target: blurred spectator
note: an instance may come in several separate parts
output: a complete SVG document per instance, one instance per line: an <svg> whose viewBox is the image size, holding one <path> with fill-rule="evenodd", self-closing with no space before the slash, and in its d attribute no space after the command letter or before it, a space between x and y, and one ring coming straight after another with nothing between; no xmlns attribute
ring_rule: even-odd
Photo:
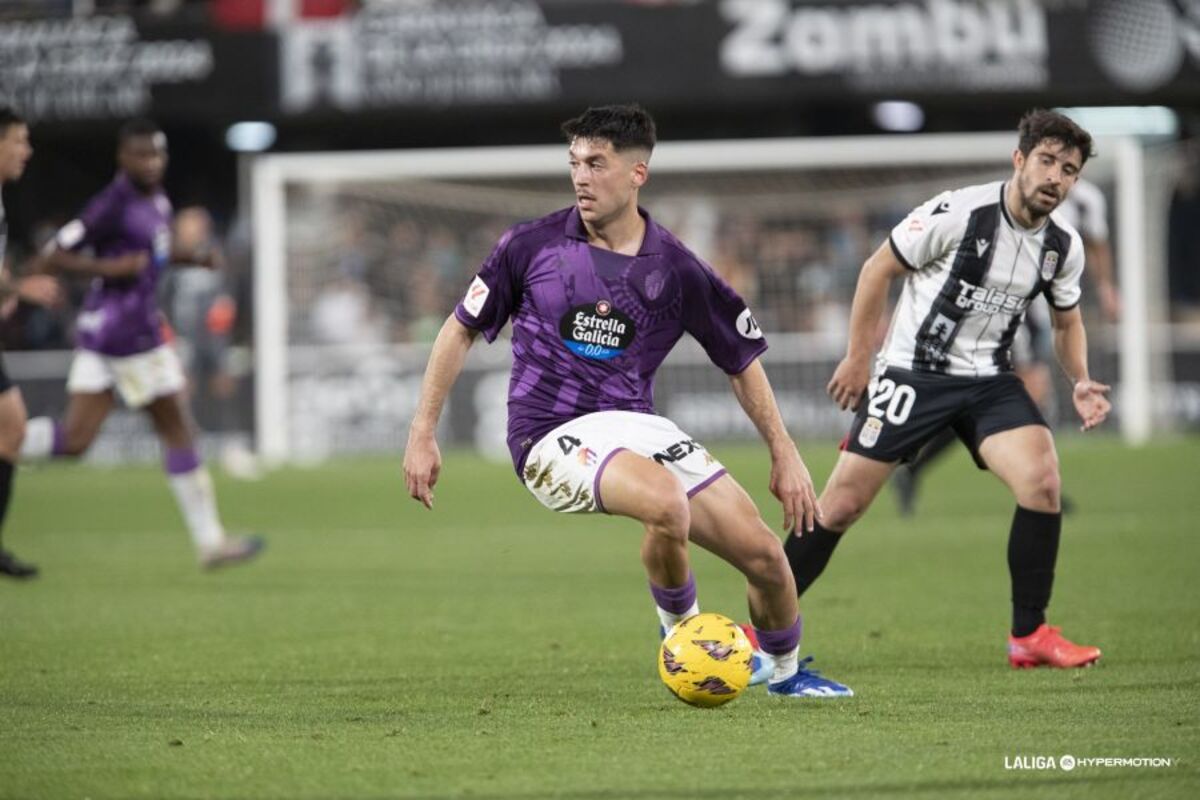
<svg viewBox="0 0 1200 800"><path fill-rule="evenodd" d="M1200 320L1200 157L1194 150L1190 155L1185 169L1181 172L1170 202L1168 229L1169 242L1168 255L1168 276L1170 297L1174 312L1182 318L1190 320Z"/></svg>
<svg viewBox="0 0 1200 800"><path fill-rule="evenodd" d="M163 309L173 327L176 347L189 382L189 391L198 422L206 432L216 434L221 440L220 460L225 471L235 477L252 480L261 476L257 462L249 447L249 424L238 403L239 373L233 368L231 340L238 309L227 282L226 263L210 214L202 207L187 207L176 212L173 224L173 248L177 253L192 255L196 263L179 262L164 275L160 288Z"/></svg>

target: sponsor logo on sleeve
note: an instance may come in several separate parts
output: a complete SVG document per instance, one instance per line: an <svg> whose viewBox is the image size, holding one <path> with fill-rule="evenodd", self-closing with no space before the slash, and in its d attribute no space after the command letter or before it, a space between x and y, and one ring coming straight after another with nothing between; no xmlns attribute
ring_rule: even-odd
<svg viewBox="0 0 1200 800"><path fill-rule="evenodd" d="M78 246L82 241L87 230L81 220L75 219L63 226L58 232L55 238L58 247L68 250Z"/></svg>
<svg viewBox="0 0 1200 800"><path fill-rule="evenodd" d="M490 289L479 276L476 276L470 285L462 302L464 309L472 316L478 318L490 293Z"/></svg>
<svg viewBox="0 0 1200 800"><path fill-rule="evenodd" d="M753 316L749 308L745 308L737 318L736 325L739 334L745 338L755 340L763 338L763 333L757 322Z"/></svg>

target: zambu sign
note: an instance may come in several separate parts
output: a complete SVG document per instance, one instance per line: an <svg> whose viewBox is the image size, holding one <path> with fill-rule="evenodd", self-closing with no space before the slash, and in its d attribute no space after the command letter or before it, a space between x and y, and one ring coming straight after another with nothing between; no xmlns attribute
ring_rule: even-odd
<svg viewBox="0 0 1200 800"><path fill-rule="evenodd" d="M1000 85L1029 88L1046 84L1048 47L1045 11L1035 0L928 0L887 5L793 5L786 0L722 0L720 13L734 28L719 45L722 70L734 77L756 78L794 74L813 77L836 74L854 84L884 87L918 79L922 85Z"/></svg>

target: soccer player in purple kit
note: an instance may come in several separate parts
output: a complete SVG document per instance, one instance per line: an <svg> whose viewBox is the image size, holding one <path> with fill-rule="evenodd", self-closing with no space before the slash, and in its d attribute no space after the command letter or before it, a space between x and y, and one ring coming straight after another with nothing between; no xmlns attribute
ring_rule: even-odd
<svg viewBox="0 0 1200 800"><path fill-rule="evenodd" d="M564 124L576 205L510 229L503 235L439 333L431 353L403 461L408 493L430 509L442 463L435 437L437 420L469 349L480 333L491 343L511 318L513 363L508 402L508 444L520 480L545 507L562 512L598 512L631 517L644 525L641 555L663 629L699 611L687 547L689 540L723 558L746 575L751 619L768 668L756 671L774 695L827 697L852 694L849 689L802 666L798 657L801 626L793 583L783 549L743 489L702 445L653 410L652 389L656 369L686 331L699 341L713 362L729 375L735 395L769 446L772 462L770 490L783 503L785 527L810 526L820 514L810 476L784 426L759 357L767 344L745 303L705 264L637 206L639 189L647 182L656 129L650 115L638 106L595 107Z"/></svg>
<svg viewBox="0 0 1200 800"><path fill-rule="evenodd" d="M228 537L219 517L211 477L201 461L194 439L181 365L175 351L165 343L155 293L161 271L177 260L197 263L196 254L172 254L170 232L172 207L161 186L168 159L165 135L151 120L134 120L125 124L118 135L118 173L113 181L89 202L79 217L62 228L44 255L50 269L93 278L77 322L77 348L68 379L69 404L63 422L41 417L29 420L22 458L75 457L85 453L114 405L114 388L129 407L145 409L164 447L165 469L202 567L211 568L252 559L264 545L257 537Z"/></svg>

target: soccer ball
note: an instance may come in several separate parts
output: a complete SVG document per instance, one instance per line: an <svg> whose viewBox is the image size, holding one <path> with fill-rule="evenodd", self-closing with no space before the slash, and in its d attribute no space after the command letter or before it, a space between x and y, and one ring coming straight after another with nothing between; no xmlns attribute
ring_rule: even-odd
<svg viewBox="0 0 1200 800"><path fill-rule="evenodd" d="M682 620L668 632L661 645L658 663L660 677L671 692L681 700L694 706L715 707L736 698L747 686L751 677L752 645L740 627L727 617L713 613L701 613Z"/></svg>

